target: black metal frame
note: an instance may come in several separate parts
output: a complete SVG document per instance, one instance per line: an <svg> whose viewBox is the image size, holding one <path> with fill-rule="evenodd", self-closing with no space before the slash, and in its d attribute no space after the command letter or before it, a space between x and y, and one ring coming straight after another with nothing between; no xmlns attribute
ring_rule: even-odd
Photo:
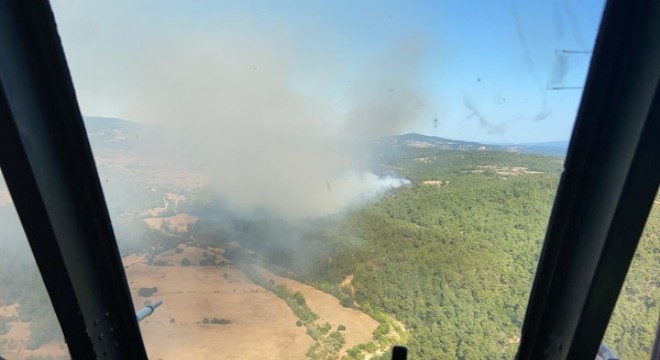
<svg viewBox="0 0 660 360"><path fill-rule="evenodd" d="M102 190L51 9L46 0L0 0L0 165L62 329L72 357L78 359L110 358L117 359L146 359L146 355Z"/></svg>
<svg viewBox="0 0 660 360"><path fill-rule="evenodd" d="M606 6L580 108L541 255L523 327L517 359L594 359L604 334L657 191L660 178L660 77L660 1L609 0Z"/></svg>
<svg viewBox="0 0 660 360"><path fill-rule="evenodd" d="M518 355L518 359L594 359L625 277L660 180L660 42L660 1L610 0L606 6L583 98L529 302ZM51 10L46 0L0 0L0 164L73 358L147 359L100 184Z"/></svg>

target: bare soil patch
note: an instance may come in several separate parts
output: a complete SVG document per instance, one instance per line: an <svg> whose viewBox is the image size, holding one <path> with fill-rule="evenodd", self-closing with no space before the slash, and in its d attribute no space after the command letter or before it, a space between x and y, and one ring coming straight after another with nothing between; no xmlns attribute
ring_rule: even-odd
<svg viewBox="0 0 660 360"><path fill-rule="evenodd" d="M489 165L476 166L476 169L469 172L474 173L482 173L491 172L499 175L506 176L531 175L529 174L541 174L544 172L530 170L526 167L511 166Z"/></svg>
<svg viewBox="0 0 660 360"><path fill-rule="evenodd" d="M163 157L162 154L154 155L138 154L126 151L122 151L111 154L98 156L95 156L96 165L111 171L108 178L103 179L111 181L118 180L158 187L171 187L183 190L195 190L203 187L209 182L208 177L204 172L200 170L200 165L198 162L180 158L174 159L170 157Z"/></svg>
<svg viewBox="0 0 660 360"><path fill-rule="evenodd" d="M140 323L149 357L153 359L304 359L307 350L314 341L306 335L304 327L297 327L295 316L284 302L268 291L254 284L231 264L221 268L213 266L150 266L144 263L133 262L126 270L136 310L143 306L145 300L163 300L164 304L152 315ZM142 287L158 287L157 293L149 298L140 297L137 292ZM230 320L231 324L223 325L201 323L204 317ZM189 247L175 256L194 256L199 249Z"/></svg>
<svg viewBox="0 0 660 360"><path fill-rule="evenodd" d="M51 341L34 350L29 350L26 348L31 334L29 327L30 323L17 321L8 323L10 330L5 334L0 336L0 342L3 342L3 347L7 350L0 355L13 360L24 360L31 356L50 356L57 360L69 358L67 346L62 342Z"/></svg>
<svg viewBox="0 0 660 360"><path fill-rule="evenodd" d="M357 345L370 342L373 338L373 333L379 324L378 322L369 316L357 310L342 306L337 298L313 287L294 280L278 276L261 267L255 266L255 267L265 279L275 281L276 283L285 285L294 292L298 291L303 294L310 309L321 318L317 321L321 324L329 322L334 330L339 325L343 325L347 328L344 333L346 342L344 349L349 349Z"/></svg>
<svg viewBox="0 0 660 360"><path fill-rule="evenodd" d="M426 180L421 182L424 185L431 186L435 186L439 188L443 186L449 185L450 181L434 180Z"/></svg>
<svg viewBox="0 0 660 360"><path fill-rule="evenodd" d="M438 158L434 156L432 157L419 157L414 159L415 162L424 163L430 163L436 160Z"/></svg>
<svg viewBox="0 0 660 360"><path fill-rule="evenodd" d="M353 285L352 286L352 281L354 277L355 276L351 274L342 280L338 287L339 289L344 288L348 289L351 293L353 296L355 293L355 289Z"/></svg>
<svg viewBox="0 0 660 360"><path fill-rule="evenodd" d="M149 357L155 359L303 359L307 351L314 342L307 334L304 326L296 326L297 318L286 304L274 294L251 282L238 268L222 256L223 250L218 248L203 249L193 246L181 245L176 248L157 255L153 260L167 261L168 266L148 265L146 255L129 255L123 259L131 293L136 310L142 308L147 301L163 300L163 304L155 313L141 322L140 326ZM319 315L319 324L330 323L335 331L338 325L344 325L346 343L342 352L356 345L372 341L372 334L379 323L357 310L343 307L335 297L302 283L275 275L263 269L259 269L264 277L286 285L293 291L300 291L305 297L310 309ZM68 357L65 343L52 342L32 351L24 349L30 336L29 323L12 322L8 333L0 337L10 351L4 354L10 359L23 360L30 356L53 356L57 359ZM195 266L202 260L214 255L218 263L222 261L224 266ZM0 306L0 314L13 315L17 310L17 304ZM144 298L138 294L139 288L157 288L156 294ZM229 324L203 324L203 318L228 320ZM192 266L181 266L180 262L184 257L191 260ZM350 279L344 284L350 286Z"/></svg>
<svg viewBox="0 0 660 360"><path fill-rule="evenodd" d="M5 317L10 317L17 316L18 314L18 310L20 306L17 302L13 304L6 305L4 306L0 306L0 316Z"/></svg>
<svg viewBox="0 0 660 360"><path fill-rule="evenodd" d="M182 202L186 200L186 199L185 195L182 195L174 193L167 193L166 192L165 197L168 201L172 201L174 203L175 207L179 205Z"/></svg>
<svg viewBox="0 0 660 360"><path fill-rule="evenodd" d="M216 264L231 264L231 262L222 256L223 252L222 249L210 247L206 249L193 246L189 246L185 244L181 244L174 249L162 252L153 258L154 263L166 263L169 265L180 265L185 258L189 261L191 266L201 265L203 260L213 259Z"/></svg>
<svg viewBox="0 0 660 360"><path fill-rule="evenodd" d="M187 226L190 224L194 224L198 221L198 217L187 214L182 213L169 217L158 217L143 219L146 224L153 229L160 229L164 225L178 232L187 232Z"/></svg>

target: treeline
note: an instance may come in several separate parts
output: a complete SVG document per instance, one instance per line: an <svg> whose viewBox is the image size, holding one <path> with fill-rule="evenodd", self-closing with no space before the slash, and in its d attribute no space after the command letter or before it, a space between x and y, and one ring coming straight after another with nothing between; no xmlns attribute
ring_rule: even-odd
<svg viewBox="0 0 660 360"><path fill-rule="evenodd" d="M513 358L516 352L519 331L556 184L556 177L544 174L514 177L507 179L480 174L467 174L441 188L416 183L375 204L354 212L347 220L342 231L345 236L363 240L359 245L342 249L304 274L309 282L337 284L346 276L353 275L354 299L364 309L374 308L389 314L404 322L411 335L408 344L412 358L423 359L454 358L466 359Z"/></svg>
<svg viewBox="0 0 660 360"><path fill-rule="evenodd" d="M304 297L301 292L291 292L285 284L278 284L272 280L267 280L250 264L245 263L241 268L242 272L253 282L272 292L286 303L291 309L295 316L299 319L295 325L306 327L306 333L315 341L306 353L307 358L314 360L325 360L338 359L340 351L345 343L345 336L339 331L345 331L346 329L343 325L339 325L335 331L332 331L331 324L327 323L320 325L315 322L320 318L308 306Z"/></svg>

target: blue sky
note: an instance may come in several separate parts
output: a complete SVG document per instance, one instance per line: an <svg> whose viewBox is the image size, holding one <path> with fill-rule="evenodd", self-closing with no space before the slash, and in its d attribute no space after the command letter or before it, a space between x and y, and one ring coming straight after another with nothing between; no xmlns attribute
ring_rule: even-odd
<svg viewBox="0 0 660 360"><path fill-rule="evenodd" d="M131 105L138 93L149 93L149 87L139 81L126 79L142 71L135 67L136 63L168 61L172 56L159 53L156 48L179 43L194 44L196 38L204 37L205 45L228 40L239 54L243 46L262 46L277 53L276 59L283 62L288 84L295 92L328 108L328 121L343 122L355 105L351 97L362 96L366 92L389 92L385 96L359 104L361 108L378 105L380 101L411 102L393 127L383 126L393 132L415 132L451 138L495 142L530 142L568 139L582 90L547 90L549 86L561 84L569 87L581 85L587 72L589 54L564 55L566 69L552 79L561 50L592 50L604 3L598 0L508 1L212 1L122 1L104 4L77 0L54 0L53 5L83 112L90 115L123 117L140 122L145 110L136 113ZM226 37L231 32L248 32L244 37ZM378 127L377 118L367 125Z"/></svg>

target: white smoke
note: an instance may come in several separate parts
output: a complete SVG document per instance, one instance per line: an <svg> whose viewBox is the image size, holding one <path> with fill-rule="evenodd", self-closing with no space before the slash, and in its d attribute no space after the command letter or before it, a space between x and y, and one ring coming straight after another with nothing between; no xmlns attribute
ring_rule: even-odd
<svg viewBox="0 0 660 360"><path fill-rule="evenodd" d="M410 180L403 178L391 176L379 176L371 172L348 171L339 175L326 183L327 193L322 196L329 199L327 208L319 208L320 213L315 215L323 215L332 213L339 210L362 205L367 202L376 198L391 190L410 184Z"/></svg>
<svg viewBox="0 0 660 360"><path fill-rule="evenodd" d="M285 217L305 217L336 212L360 199L369 198L400 183L374 174L346 175L367 169L367 141L377 137L399 133L419 118L425 101L419 86L418 63L424 52L423 42L415 38L406 38L372 51L370 55L357 62L349 58L350 50L330 41L318 40L322 48L310 49L299 30L277 21L265 21L251 13L238 11L221 14L214 24L199 28L157 23L148 28L149 19L136 18L141 14L129 12L123 20L134 26L129 31L110 23L113 18L121 18L128 4L108 9L100 16L94 6L78 3L73 12L94 26L94 31L86 32L101 40L121 34L122 46L107 52L99 50L103 44L80 36L78 21L61 21L60 28L68 58L73 59L72 73L84 112L86 98L101 98L122 105L117 117L154 124L161 130L162 143L174 154L184 154L201 160L209 171L213 189L235 207L243 209L265 209ZM98 53L102 63L89 64L89 56ZM66 3L56 15L67 18ZM71 41L79 41L79 46L69 46ZM104 54L111 57L112 61L101 58ZM334 189L329 195L327 183ZM318 62L305 60L321 58Z"/></svg>

